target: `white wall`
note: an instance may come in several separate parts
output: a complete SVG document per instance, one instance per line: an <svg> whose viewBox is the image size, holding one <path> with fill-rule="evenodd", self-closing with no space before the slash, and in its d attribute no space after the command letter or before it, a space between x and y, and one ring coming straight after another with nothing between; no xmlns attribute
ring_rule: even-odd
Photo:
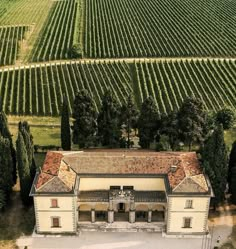
<svg viewBox="0 0 236 249"><path fill-rule="evenodd" d="M35 196L34 199L35 212L36 222L36 228L38 233L60 233L67 232L71 233L76 232L77 226L77 197L72 197L44 196ZM52 217L60 217L60 228L52 228ZM51 208L51 199L58 199L58 208Z"/></svg>
<svg viewBox="0 0 236 249"><path fill-rule="evenodd" d="M81 191L96 190L100 189L101 190L109 190L111 185L112 186L134 186L134 190L152 190L165 191L165 187L164 180L163 178L80 178L79 190Z"/></svg>
<svg viewBox="0 0 236 249"><path fill-rule="evenodd" d="M206 231L210 197L169 197L168 199L167 222L167 233L186 233L184 234L193 233L202 233ZM187 218L191 218L191 228L183 228L183 224L185 216ZM193 200L193 203L192 208L185 208L186 200Z"/></svg>

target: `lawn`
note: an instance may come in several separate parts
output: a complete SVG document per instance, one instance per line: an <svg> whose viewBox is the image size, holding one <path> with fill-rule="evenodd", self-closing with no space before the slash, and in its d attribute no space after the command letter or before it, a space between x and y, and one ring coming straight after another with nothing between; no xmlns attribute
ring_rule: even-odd
<svg viewBox="0 0 236 249"><path fill-rule="evenodd" d="M50 145L60 146L60 129L59 125L60 121L59 118L45 117L31 117L27 116L21 117L16 117L10 116L8 117L9 127L11 132L13 136L13 139L15 142L18 130L18 122L26 120L30 125L31 132L33 136L34 140L34 144L37 145L45 146Z"/></svg>

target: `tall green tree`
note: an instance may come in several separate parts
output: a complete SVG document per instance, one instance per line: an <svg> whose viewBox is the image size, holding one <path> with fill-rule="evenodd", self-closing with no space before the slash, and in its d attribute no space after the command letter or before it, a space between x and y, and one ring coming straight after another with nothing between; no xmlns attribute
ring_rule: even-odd
<svg viewBox="0 0 236 249"><path fill-rule="evenodd" d="M178 146L179 138L178 128L178 124L177 113L176 112L172 112L167 115L162 115L161 120L161 124L160 133L161 135L165 135L169 138L168 139L171 149L171 150L175 151Z"/></svg>
<svg viewBox="0 0 236 249"><path fill-rule="evenodd" d="M20 192L22 201L24 205L28 205L31 204L32 200L32 199L29 195L31 187L32 181L30 173L30 167L27 152L26 146L21 132L18 132L18 135L16 143L17 159L17 163L19 176L20 182Z"/></svg>
<svg viewBox="0 0 236 249"><path fill-rule="evenodd" d="M95 107L94 102L86 89L79 91L76 95L74 102L73 108L73 112L72 116L74 120L73 125L73 142L74 144L78 144L80 148L87 148L94 145L96 136L96 131L97 125L96 121L97 115Z"/></svg>
<svg viewBox="0 0 236 249"><path fill-rule="evenodd" d="M102 100L102 104L98 117L97 121L98 123L98 137L99 141L103 146L107 146L112 148L115 147L119 147L121 136L121 128L120 111L120 107L117 101L111 91L108 89L104 94Z"/></svg>
<svg viewBox="0 0 236 249"><path fill-rule="evenodd" d="M152 97L150 95L142 104L139 118L138 123L139 139L139 143L142 148L148 148L150 147L150 143L154 141L157 131L160 127L160 119L158 110L156 105Z"/></svg>
<svg viewBox="0 0 236 249"><path fill-rule="evenodd" d="M228 159L226 146L224 140L224 133L222 125L218 125L213 132L204 143L204 147L202 149L202 153L203 167L209 178L215 195L214 200L215 205L223 201L224 197L224 192L226 188L227 181L228 165Z"/></svg>
<svg viewBox="0 0 236 249"><path fill-rule="evenodd" d="M12 136L8 127L8 123L7 118L3 110L2 111L2 106L1 97L0 99L0 135L2 135L4 139L5 138L9 139L11 151L10 154L12 158L13 165L12 178L14 183L16 183L17 178L16 165L16 153L15 149L13 145Z"/></svg>
<svg viewBox="0 0 236 249"><path fill-rule="evenodd" d="M234 141L234 143L232 145L231 151L229 157L228 174L229 191L231 194L233 191L236 196L236 189L232 188L231 184L235 181L236 183L236 179L235 176L236 178L235 172L236 174L236 141ZM232 173L233 171L234 173L234 174Z"/></svg>
<svg viewBox="0 0 236 249"><path fill-rule="evenodd" d="M12 187L14 184L13 178L12 176L14 168L12 159L11 154L11 146L10 142L8 138L4 138L1 134L0 136L0 185L2 208L6 205L7 200L10 198L10 194L12 189Z"/></svg>
<svg viewBox="0 0 236 249"><path fill-rule="evenodd" d="M67 150L67 151L71 150L71 139L70 122L70 116L69 111L68 102L64 94L63 99L63 101L61 113L61 146L63 150Z"/></svg>
<svg viewBox="0 0 236 249"><path fill-rule="evenodd" d="M139 113L136 106L135 106L132 95L129 95L126 103L122 105L121 110L121 118L122 126L124 126L127 136L127 147L130 148L130 136L132 129L134 129L136 128L137 120L138 122Z"/></svg>
<svg viewBox="0 0 236 249"><path fill-rule="evenodd" d="M230 172L229 185L230 186L229 189L230 187L231 199L233 204L236 204L236 167L233 167Z"/></svg>
<svg viewBox="0 0 236 249"><path fill-rule="evenodd" d="M228 130L228 129L232 128L236 120L236 116L235 111L228 107L224 107L216 113L215 119L217 124L222 124L224 130Z"/></svg>
<svg viewBox="0 0 236 249"><path fill-rule="evenodd" d="M34 157L34 148L33 137L30 131L30 127L27 121L22 121L24 122L19 122L19 131L21 134L24 140L24 143L26 148L28 159L30 171L30 172L31 177L32 183L35 176L36 170L36 165Z"/></svg>
<svg viewBox="0 0 236 249"><path fill-rule="evenodd" d="M0 190L0 212L5 209L6 205L7 205L5 192L1 189Z"/></svg>
<svg viewBox="0 0 236 249"><path fill-rule="evenodd" d="M182 104L179 110L177 115L178 123L178 130L180 137L182 141L187 143L189 148L190 152L192 147L193 142L202 142L203 140L204 135L203 131L204 131L205 122L207 115L206 110L205 112L204 106L201 100L196 98L186 98L184 102Z"/></svg>

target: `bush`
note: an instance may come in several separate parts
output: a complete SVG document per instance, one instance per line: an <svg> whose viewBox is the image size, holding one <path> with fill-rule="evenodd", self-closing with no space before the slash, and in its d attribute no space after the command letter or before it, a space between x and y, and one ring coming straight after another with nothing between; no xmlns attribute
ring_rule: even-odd
<svg viewBox="0 0 236 249"><path fill-rule="evenodd" d="M72 58L82 58L82 52L81 48L79 44L75 44L71 47L70 52L71 59Z"/></svg>

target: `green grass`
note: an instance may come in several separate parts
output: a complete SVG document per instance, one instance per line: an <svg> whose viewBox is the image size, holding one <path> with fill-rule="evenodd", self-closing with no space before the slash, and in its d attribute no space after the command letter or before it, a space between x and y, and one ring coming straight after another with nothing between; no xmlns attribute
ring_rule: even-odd
<svg viewBox="0 0 236 249"><path fill-rule="evenodd" d="M13 136L13 140L15 141L17 137L18 127L18 122L23 121L28 121L34 140L34 144L35 144L43 146L51 145L60 146L60 128L59 126L60 122L60 118L46 117L41 117L19 116L8 116L8 118L9 128Z"/></svg>

